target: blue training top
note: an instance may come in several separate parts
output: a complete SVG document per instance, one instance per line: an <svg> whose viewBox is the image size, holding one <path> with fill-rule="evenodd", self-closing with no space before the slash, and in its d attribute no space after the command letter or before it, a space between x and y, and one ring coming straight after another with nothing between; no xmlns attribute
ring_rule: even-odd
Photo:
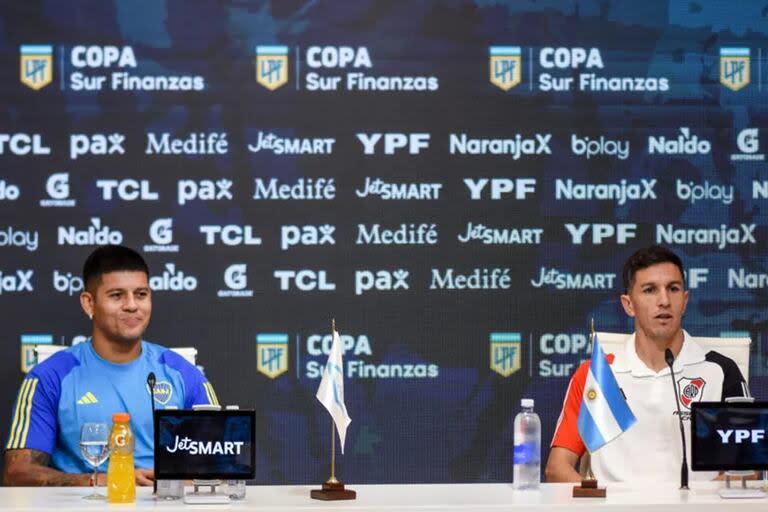
<svg viewBox="0 0 768 512"><path fill-rule="evenodd" d="M6 449L33 449L50 453L53 467L66 473L85 473L93 470L79 451L80 426L87 422L105 422L111 428L113 412L129 412L131 427L135 437L135 449L134 456L136 467L152 469L154 437L151 401L147 377L151 371L156 375L155 406L159 409L172 406L185 410L197 404L219 404L213 388L200 371L181 356L165 347L141 340L141 355L134 361L124 364L112 363L97 355L90 340L56 353L33 368L22 383L12 413L12 423Z"/></svg>

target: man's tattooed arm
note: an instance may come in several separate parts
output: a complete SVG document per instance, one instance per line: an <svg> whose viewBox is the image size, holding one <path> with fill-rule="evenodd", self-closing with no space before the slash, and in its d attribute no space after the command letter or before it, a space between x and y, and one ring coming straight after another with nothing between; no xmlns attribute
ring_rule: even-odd
<svg viewBox="0 0 768 512"><path fill-rule="evenodd" d="M50 455L42 451L31 449L14 449L5 451L3 481L5 486L89 486L91 475L87 474L73 474L65 473L49 467L50 461Z"/></svg>

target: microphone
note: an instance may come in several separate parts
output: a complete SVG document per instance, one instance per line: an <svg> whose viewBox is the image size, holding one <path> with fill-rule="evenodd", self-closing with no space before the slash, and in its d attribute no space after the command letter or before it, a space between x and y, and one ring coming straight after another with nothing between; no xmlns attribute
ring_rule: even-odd
<svg viewBox="0 0 768 512"><path fill-rule="evenodd" d="M156 382L156 377L153 371L148 373L147 380L147 385L149 386L152 411L152 417L153 427L154 429L155 412L155 408L154 389ZM157 481L155 478L154 483L154 494L157 494Z"/></svg>
<svg viewBox="0 0 768 512"><path fill-rule="evenodd" d="M154 372L150 372L147 377L147 384L149 388L151 397L151 405L154 418L155 405L154 394L154 389L156 382L156 378Z"/></svg>
<svg viewBox="0 0 768 512"><path fill-rule="evenodd" d="M671 350L668 347L665 351L665 360L670 369L670 370L677 409L682 443L682 457L680 489L688 490L688 468L686 450L686 445L684 431L684 427L681 412L678 388L674 375L673 365L674 357Z"/></svg>

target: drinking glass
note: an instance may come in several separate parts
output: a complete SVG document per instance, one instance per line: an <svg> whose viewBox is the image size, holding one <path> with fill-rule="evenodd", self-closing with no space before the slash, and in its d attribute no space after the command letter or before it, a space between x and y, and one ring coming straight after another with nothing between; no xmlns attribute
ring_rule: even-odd
<svg viewBox="0 0 768 512"><path fill-rule="evenodd" d="M80 447L81 453L85 459L94 469L94 473L92 477L92 484L93 492L82 499L97 500L105 500L106 496L97 492L97 477L98 467L105 462L109 455L108 441L110 432L107 423L84 423L81 428L80 439Z"/></svg>

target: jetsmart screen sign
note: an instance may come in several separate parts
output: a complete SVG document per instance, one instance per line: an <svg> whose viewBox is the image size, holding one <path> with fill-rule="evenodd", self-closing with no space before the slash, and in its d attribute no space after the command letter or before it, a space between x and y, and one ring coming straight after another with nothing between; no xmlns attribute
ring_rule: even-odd
<svg viewBox="0 0 768 512"><path fill-rule="evenodd" d="M186 452L190 455L240 455L244 444L244 441L196 441L186 437L181 438L177 435L174 440L173 447L166 446L166 450L170 453L182 452Z"/></svg>

